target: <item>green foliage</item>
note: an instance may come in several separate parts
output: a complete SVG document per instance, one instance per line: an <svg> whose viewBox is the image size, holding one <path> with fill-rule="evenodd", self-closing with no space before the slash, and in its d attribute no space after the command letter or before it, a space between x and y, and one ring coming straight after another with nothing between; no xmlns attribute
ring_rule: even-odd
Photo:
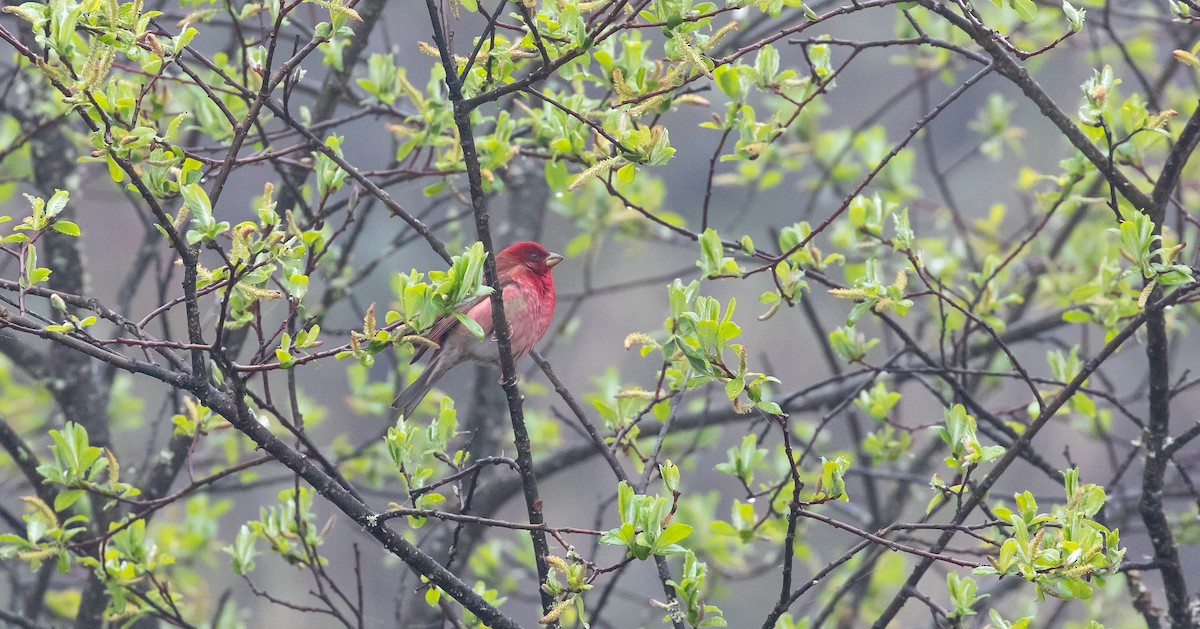
<svg viewBox="0 0 1200 629"><path fill-rule="evenodd" d="M724 248L719 235L714 229L710 228L701 233L699 240L701 245L701 257L698 263L702 273L706 278L713 279L721 277L737 277L741 275L741 270L732 257L723 256Z"/></svg>
<svg viewBox="0 0 1200 629"><path fill-rule="evenodd" d="M281 334L280 347L275 350L276 357L279 361L281 367L286 368L293 366L297 360L292 355L293 350L310 350L317 347L322 343L318 340L320 326L314 324L311 329L298 331L294 341L289 333Z"/></svg>
<svg viewBox="0 0 1200 629"><path fill-rule="evenodd" d="M1156 284L1164 286L1173 286L1194 283L1192 268L1185 264L1177 263L1176 258L1185 245L1180 243L1172 247L1156 247L1162 240L1162 236L1154 233L1154 222L1146 215L1137 211L1130 219L1122 221L1118 229L1112 230L1119 233L1123 253L1127 259L1131 260L1134 266L1124 271L1122 277L1137 273L1148 283L1139 300L1139 306L1144 307L1150 289Z"/></svg>
<svg viewBox="0 0 1200 629"><path fill-rule="evenodd" d="M699 281L685 285L677 278L669 287L670 316L665 323L666 340L661 342L646 334L632 334L626 338L626 346L640 345L644 356L648 351L659 350L668 366L665 376L672 390L686 390L710 383L721 383L736 412L745 413L755 409L768 414L779 415L783 412L777 403L765 398L767 383L779 383L778 379L763 373L748 371L745 345L731 342L741 334L741 327L732 320L737 301L731 298L723 316L720 302L712 297L699 295ZM744 393L749 402L741 398Z"/></svg>
<svg viewBox="0 0 1200 629"><path fill-rule="evenodd" d="M324 542L329 527L317 527L316 515L312 510L313 492L309 488L301 487L297 489L286 489L279 492L277 505L264 506L260 508L260 517L243 525L240 529L234 545L223 550L232 557L232 567L237 574L246 574L255 569L254 558L259 554L256 547L258 541L267 542L270 552L291 565L303 567L324 565L326 560L317 552Z"/></svg>
<svg viewBox="0 0 1200 629"><path fill-rule="evenodd" d="M849 503L850 499L846 491L845 474L850 466L850 461L842 456L831 460L822 457L820 474L818 477L816 486L810 499L811 503L820 503L832 500L837 500Z"/></svg>
<svg viewBox="0 0 1200 629"><path fill-rule="evenodd" d="M1034 584L1039 601L1046 595L1062 599L1089 599L1108 576L1118 573L1125 550L1121 548L1119 531L1108 528L1093 518L1105 504L1107 496L1103 488L1092 484L1079 484L1078 470L1073 468L1063 473L1067 504L1054 507L1050 513L1039 513L1036 500L1029 491L1014 495L1015 509L999 506L992 510L998 518L1012 526L1012 535L1004 540L996 557L988 557L991 565L975 569L975 573L983 575L1019 576Z"/></svg>
<svg viewBox="0 0 1200 629"><path fill-rule="evenodd" d="M194 436L200 433L208 433L224 423L224 419L214 413L208 408L189 397L185 397L183 401L185 413L176 415L172 418L176 434L188 436Z"/></svg>
<svg viewBox="0 0 1200 629"><path fill-rule="evenodd" d="M11 227L12 233L0 238L0 249L21 261L18 283L23 289L46 282L50 277L52 269L39 266L37 242L45 235L51 231L74 237L80 236L81 232L79 226L74 222L58 218L69 202L69 193L64 190L56 190L49 200L26 194L25 196L31 204L31 215ZM51 331L64 332L95 323L93 318L88 324L78 319L68 322L65 327L50 327ZM3 214L0 218L0 224L10 222L13 217ZM8 247L14 243L17 248Z"/></svg>
<svg viewBox="0 0 1200 629"><path fill-rule="evenodd" d="M1037 4L1030 0L1005 0L1004 5L998 0L992 0L998 6L1002 6L1007 5L1011 9L1015 11L1022 21L1027 22L1033 22L1037 16Z"/></svg>
<svg viewBox="0 0 1200 629"><path fill-rule="evenodd" d="M893 537L913 483L943 459L950 473L932 474L927 526L964 526L983 475L1006 474L991 492L1013 485L1003 444L1033 428L1019 411L1043 420L1045 401L1065 393L1063 429L1107 447L1128 448L1113 425L1130 418L1141 435L1129 460L1163 461L1178 434L1147 429L1135 408L1149 388L1091 370L1104 342L1149 334L1129 327L1155 316L1174 351L1193 327L1195 272L1183 243L1194 241L1196 159L1187 160L1176 116L1191 117L1198 51L1163 35L1167 22L1129 9L1086 20L1100 6L992 0L951 19L912 2L806 6L801 0L652 0L623 8L603 2L444 3L433 43L373 39L411 31L340 0L224 3L187 0L146 11L142 0L47 0L4 7L15 19L0 121L0 202L26 190L32 210L0 235L11 299L1 308L0 419L35 446L36 461L7 439L0 460L9 486L32 487L14 531L0 536L0 558L12 573L55 562L42 604L58 625L82 609L83 576L104 587L103 622L156 621L232 628L251 621L232 604L213 614L209 585L193 568L209 560L229 502L206 493L275 478L253 470L264 427L318 465L331 485L290 485L225 547L235 574L248 578L265 553L312 573L316 599L362 614L349 589L325 595L342 557L325 557L320 493L337 483L396 496L405 507L481 518L464 523L414 516L387 524L419 546L453 528L458 588L441 588L420 573L426 603L467 627L483 627L482 606L461 605L468 590L493 606L515 592L549 594L543 623L588 626L586 607L623 571L599 567L575 539L544 557L550 577L533 587L528 532L493 534L489 519L508 496L484 495L508 479L475 462L493 452L509 461L512 437L486 406L460 425L453 399L433 394L418 417L394 417L388 403L437 321L457 321L482 340L486 330L457 309L492 294L481 278L485 254L465 211L487 209L495 226L524 221L541 194L555 217L533 219L584 268L559 279L561 338L543 345L564 382L593 382L592 390L558 404L539 375L521 379L535 472L544 480L597 452L662 483L657 495L587 476L587 496L616 501L621 524L603 533L553 528L553 537L597 535L629 560L667 557L665 620L698 628L726 625L716 602L766 566L788 565L795 589L819 584L774 622L781 629L808 627L808 610L828 609L842 625L867 625L909 577L911 553L857 554L836 565L819 517L837 517L843 531ZM1041 513L1030 490L970 534L994 540L997 554L977 574L1032 581L1037 595L1112 604L1124 548L1098 516L1107 492L1066 471L1066 503ZM614 310L590 301L661 280L669 246L694 255L657 304L632 299L613 307L666 314L658 331L588 329L589 343L624 338L654 370L619 370L581 354L559 361L565 338ZM111 219L94 208L123 193L150 237L109 244L79 228ZM947 620L955 626L984 611L975 580L949 573ZM447 270L390 274L424 243L458 252ZM1023 629L1033 623L1013 601L1032 594L988 599L991 627ZM132 431L151 440L136 468L149 499L119 475ZM1179 544L1200 539L1196 512L1160 508ZM1083 84L1077 118L1063 119L1044 87ZM829 94L860 78L863 64L873 68L867 110ZM681 494L682 474L705 470L723 452L714 491ZM569 407L598 448L573 456L561 412ZM1008 82L986 98L964 82L980 61ZM324 360L344 357L348 395L319 395L308 383L339 378ZM380 322L368 293L385 272L393 293ZM1166 174L1179 177L1161 208L1142 200ZM903 543L945 555L974 557L913 534ZM703 209L676 201L680 181L704 190ZM1194 2L1168 2L1169 19L1198 22ZM1088 38L1086 68L1066 50L1077 32ZM734 318L748 294L762 305L757 321ZM379 165L350 143L366 136L386 157ZM912 413L930 403L946 408L939 426ZM373 417L389 428L382 437L352 428ZM80 400L100 402L91 418L71 417ZM575 517L547 504L548 528ZM1184 373L1188 353L1171 351L1171 369ZM61 364L63 345L88 365ZM825 374L821 354L846 363ZM1136 494L1136 480L1107 491ZM179 292L178 272L196 281ZM261 181L261 196L238 194Z"/></svg>
<svg viewBox="0 0 1200 629"><path fill-rule="evenodd" d="M889 391L885 383L878 380L870 389L864 389L855 400L855 404L872 418L877 421L882 421L886 419L891 411L900 400L902 396L897 392Z"/></svg>
<svg viewBox="0 0 1200 629"><path fill-rule="evenodd" d="M878 430L868 433L863 440L862 445L863 450L871 459L873 464L898 460L901 456L909 451L912 443L912 435L910 431L897 429L888 422L888 417L901 398L901 393L888 390L887 386L883 381L878 381L869 389L864 389L855 400L855 404L880 426Z"/></svg>
<svg viewBox="0 0 1200 629"><path fill-rule="evenodd" d="M342 187L348 173L339 166L329 155L321 151L314 151L312 155L315 163L315 181L319 198L325 199ZM338 136L329 136L325 141L324 145L335 153L338 157L342 156L341 146L342 138Z"/></svg>
<svg viewBox="0 0 1200 629"><path fill-rule="evenodd" d="M414 508L435 508L446 500L444 495L435 491L423 491L427 483L434 475L442 461L458 467L467 461L467 453L462 450L451 450L449 444L457 434L457 415L453 400L444 396L440 400L440 410L428 427L417 426L402 416L390 427L384 440L387 450L403 482L404 491L413 497ZM409 521L414 528L422 527L427 519L410 516Z"/></svg>
<svg viewBox="0 0 1200 629"><path fill-rule="evenodd" d="M1026 617L1010 622L1004 619L996 609L989 609L989 619L993 629L1027 629L1033 621L1033 617Z"/></svg>
<svg viewBox="0 0 1200 629"><path fill-rule="evenodd" d="M156 543L146 535L144 519L137 519L125 525L114 525L110 527L111 538L101 559L87 556L81 558L79 563L92 569L104 582L110 598L106 613L120 617L134 618L151 613L160 606L177 604L181 597L162 590L140 591L140 585L147 577L174 563L174 557L160 551Z"/></svg>
<svg viewBox="0 0 1200 629"><path fill-rule="evenodd" d="M675 501L666 497L637 494L629 484L621 482L618 488L618 509L621 519L621 525L606 532L600 539L602 543L626 547L626 551L636 559L644 560L653 555L665 556L686 553L686 549L677 543L691 536L694 527L680 522L674 522Z"/></svg>
<svg viewBox="0 0 1200 629"><path fill-rule="evenodd" d="M651 415L662 422L668 418L671 408L669 401L656 401L654 392L644 390L636 386L623 386L619 374L614 367L592 379L596 386L596 391L585 394L583 398L595 408L604 427L615 434L624 432L633 440L641 433L637 426L633 424L634 420L642 415L649 404ZM626 346L643 341L650 344L655 343L646 335L631 335L626 341ZM643 355L654 350L643 345L642 350Z"/></svg>
<svg viewBox="0 0 1200 629"><path fill-rule="evenodd" d="M223 551L232 556L232 570L237 574L246 576L256 568L255 557L259 554L255 544L257 537L253 529L248 525L241 525L233 545L225 547Z"/></svg>
<svg viewBox="0 0 1200 629"><path fill-rule="evenodd" d="M736 477L747 487L751 486L753 482L754 471L768 454L767 450L757 447L757 436L752 433L744 436L740 447L731 447L728 451L728 460L715 466L717 471Z"/></svg>
<svg viewBox="0 0 1200 629"><path fill-rule="evenodd" d="M545 591L555 598L555 603L550 610L538 623L545 624L555 621L563 620L563 613L573 609L580 619L584 618L584 603L582 594L594 587L587 580L586 565L574 551L569 551L566 559L556 556L547 556L546 561L551 569L546 580ZM563 582L557 577L562 574Z"/></svg>
<svg viewBox="0 0 1200 629"><path fill-rule="evenodd" d="M974 417L966 413L965 406L957 404L945 410L944 426L935 427L937 434L950 449L950 453L945 460L946 466L959 473L966 472L980 464L991 461L1004 453L1003 446L984 446L978 439L976 432L976 423Z"/></svg>
<svg viewBox="0 0 1200 629"><path fill-rule="evenodd" d="M337 353L338 359L354 356L365 366L373 364L375 355L394 343L409 348L414 343L430 345L431 341L419 335L431 328L440 317L453 316L479 338L483 338L483 331L476 322L456 310L463 303L490 295L493 289L483 284L483 264L486 254L481 243L476 242L461 255L453 256L451 267L446 271L430 271L428 277L414 269L410 273L393 275L392 289L399 297L398 310L388 310L385 319L386 328L377 328L373 305L365 314L363 332L352 332L349 349Z"/></svg>
<svg viewBox="0 0 1200 629"><path fill-rule="evenodd" d="M926 507L929 512L948 495L962 495L968 488L965 479L978 465L994 460L1004 454L1006 448L997 445L985 446L978 439L975 418L967 413L964 405L956 404L944 411L944 424L934 428L938 435L950 450L950 454L944 458L947 467L954 471L956 479L960 481L952 485L946 484L938 474L934 474L930 484L936 493Z"/></svg>
<svg viewBox="0 0 1200 629"><path fill-rule="evenodd" d="M58 572L67 572L72 564L72 558L67 546L73 539L86 531L87 516L75 515L61 521L53 509L36 497L28 496L22 498L26 506L24 517L25 527L24 536L10 533L0 534L0 557L7 559L15 557L35 569L40 568L43 561L54 559Z"/></svg>
<svg viewBox="0 0 1200 629"><path fill-rule="evenodd" d="M61 431L51 429L49 433L53 440L51 450L54 462L41 464L36 471L45 478L45 483L60 486L54 501L54 510L58 512L65 511L90 492L115 499L132 497L140 494L140 490L119 480L120 468L114 455L108 450L90 445L87 430L79 424L68 422Z"/></svg>
<svg viewBox="0 0 1200 629"><path fill-rule="evenodd" d="M187 242L214 245L217 240L228 237L231 241L225 264L214 269L198 267L197 290L217 286L217 295L228 302L228 312L224 320L225 327L232 330L244 327L253 319L260 302L289 298L302 301L308 290L307 258L325 252L327 231L316 229L301 229L290 212L282 218L275 212L274 187L269 183L265 185L263 195L252 199L251 206L258 218L258 222L244 221L233 227L226 221L218 221L213 214L208 195L198 183L179 188L185 203L179 215L191 214L193 228L187 232Z"/></svg>
<svg viewBox="0 0 1200 629"><path fill-rule="evenodd" d="M183 211L191 214L193 229L188 232L187 239L189 244L212 241L230 229L230 223L226 221L218 221L214 218L213 209L207 193L197 182L186 186L181 187L179 191L185 203Z"/></svg>
<svg viewBox="0 0 1200 629"><path fill-rule="evenodd" d="M864 274L854 282L854 288L845 289L841 288L829 289L829 294L837 298L854 300L856 303L847 316L847 325L852 326L867 312L885 313L893 311L903 317L913 304L912 300L905 297L905 289L907 285L907 274L903 271L897 271L894 282L890 285L884 284L879 274L879 262L873 258L866 262Z"/></svg>
<svg viewBox="0 0 1200 629"><path fill-rule="evenodd" d="M735 536L744 544L748 543L753 540L756 534L756 526L759 520L755 512L754 504L740 501L735 499L732 504L730 521L713 520L711 524L712 531L719 535Z"/></svg>
<svg viewBox="0 0 1200 629"><path fill-rule="evenodd" d="M1083 124L1091 126L1099 126L1107 110L1110 100L1115 101L1115 88L1121 81L1115 77L1112 67L1106 65L1103 70L1097 71L1081 86L1084 96L1084 102L1080 107L1078 114Z"/></svg>
<svg viewBox="0 0 1200 629"><path fill-rule="evenodd" d="M878 430L868 433L865 437L862 444L864 452L871 458L874 465L883 462L896 461L911 450L912 442L912 433L903 430L899 431L890 425L885 425Z"/></svg>
<svg viewBox="0 0 1200 629"><path fill-rule="evenodd" d="M1066 0L1064 0L1062 6L1064 16L1067 20L1071 31L1076 33L1082 31L1085 19L1086 11L1075 7Z"/></svg>
<svg viewBox="0 0 1200 629"><path fill-rule="evenodd" d="M1012 101L997 92L989 95L984 108L978 112L976 119L967 124L969 128L984 138L979 151L993 161L1002 161L1005 149L1019 156L1022 150L1023 129L1015 125L1011 116L1016 106Z"/></svg>
<svg viewBox="0 0 1200 629"><path fill-rule="evenodd" d="M727 625L721 610L715 605L706 604L703 598L708 571L707 564L698 560L693 552L687 551L684 556L683 568L679 582L671 580L666 583L675 590L677 609L672 609L665 622L675 619L681 619L694 627L723 627Z"/></svg>
<svg viewBox="0 0 1200 629"><path fill-rule="evenodd" d="M498 607L505 602L506 597L500 595L497 589L488 587L483 581L476 581L472 587L472 591L493 606ZM442 590L431 584L425 583L425 603L434 608L438 607L444 594ZM463 622L467 627L486 629L486 625L474 614L469 611L464 611ZM571 607L560 608L560 613L564 616L563 620L570 620L569 616Z"/></svg>
<svg viewBox="0 0 1200 629"><path fill-rule="evenodd" d="M963 578L952 572L947 575L947 586L953 608L947 615L950 619L960 619L975 615L974 607L989 595L976 595L977 585L974 579L967 577Z"/></svg>
<svg viewBox="0 0 1200 629"><path fill-rule="evenodd" d="M863 333L853 326L845 326L833 329L829 334L830 345L838 356L848 362L860 361L872 347L879 343L879 339L868 339Z"/></svg>
<svg viewBox="0 0 1200 629"><path fill-rule="evenodd" d="M1112 423L1112 410L1100 406L1089 392L1081 391L1072 395L1068 401L1069 409L1083 420L1083 428L1095 436L1106 434ZM1061 350L1051 350L1047 352L1047 361L1054 379L1061 382L1070 382L1084 368L1083 361L1079 356L1079 346L1072 346L1065 355ZM1036 410L1032 404L1028 410L1031 415L1036 415ZM1058 394L1058 388L1045 392L1051 394Z"/></svg>

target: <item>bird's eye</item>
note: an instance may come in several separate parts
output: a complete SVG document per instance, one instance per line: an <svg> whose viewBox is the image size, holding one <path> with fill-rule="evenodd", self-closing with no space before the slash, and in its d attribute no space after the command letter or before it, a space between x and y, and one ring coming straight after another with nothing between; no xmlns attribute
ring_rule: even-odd
<svg viewBox="0 0 1200 629"><path fill-rule="evenodd" d="M534 252L531 257L536 260L536 259L540 259L542 256L542 254L538 252Z"/></svg>

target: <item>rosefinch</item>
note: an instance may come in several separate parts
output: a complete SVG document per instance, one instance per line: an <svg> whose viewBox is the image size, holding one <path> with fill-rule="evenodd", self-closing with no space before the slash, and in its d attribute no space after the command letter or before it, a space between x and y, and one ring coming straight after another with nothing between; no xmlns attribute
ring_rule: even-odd
<svg viewBox="0 0 1200 629"><path fill-rule="evenodd" d="M510 330L510 344L514 362L519 360L534 348L547 331L553 316L556 298L550 269L563 260L562 256L548 251L536 242L516 242L496 255L496 271L503 298L505 316ZM439 345L425 369L413 383L396 397L392 406L401 410L404 416L409 416L430 390L444 374L457 365L467 361L483 364L499 365L499 351L493 335L492 305L488 295L461 306L458 310L479 324L486 335L480 341L453 316L444 316L434 323L426 337ZM427 346L418 346L413 359L413 363L427 351Z"/></svg>

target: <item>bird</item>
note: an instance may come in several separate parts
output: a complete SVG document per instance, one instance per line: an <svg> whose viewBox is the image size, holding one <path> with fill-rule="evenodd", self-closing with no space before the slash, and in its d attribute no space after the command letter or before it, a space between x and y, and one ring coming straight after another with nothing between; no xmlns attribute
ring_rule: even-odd
<svg viewBox="0 0 1200 629"><path fill-rule="evenodd" d="M530 352L546 333L552 320L555 306L555 292L551 269L565 259L561 255L549 252L537 242L521 241L510 245L496 255L497 290L502 290L505 317L510 331L510 346L514 364ZM392 404L405 417L409 417L435 384L454 367L467 361L488 365L500 365L498 345L494 336L491 297L486 295L459 306L458 311L475 321L484 331L483 339L477 338L452 315L443 315L434 322L426 337L437 344L426 367L416 379L396 397ZM415 351L412 362L419 360L430 348L421 344Z"/></svg>

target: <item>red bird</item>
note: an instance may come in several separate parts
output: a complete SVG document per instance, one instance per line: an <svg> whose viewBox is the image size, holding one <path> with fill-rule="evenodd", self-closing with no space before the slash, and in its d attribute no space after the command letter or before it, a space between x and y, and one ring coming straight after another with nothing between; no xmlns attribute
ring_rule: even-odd
<svg viewBox="0 0 1200 629"><path fill-rule="evenodd" d="M545 334L552 320L555 306L555 292L550 269L563 260L563 256L549 252L538 243L525 241L512 244L496 255L496 272L502 295L506 320L510 330L510 343L514 362L518 361L532 350ZM485 335L483 340L478 339L452 316L444 316L435 322L426 337L439 345L425 369L414 382L397 396L392 405L408 417L442 376L458 364L469 361L477 363L499 365L499 351L493 335L492 305L488 295L460 306L459 310L483 327ZM420 345L413 358L414 363L429 348Z"/></svg>

